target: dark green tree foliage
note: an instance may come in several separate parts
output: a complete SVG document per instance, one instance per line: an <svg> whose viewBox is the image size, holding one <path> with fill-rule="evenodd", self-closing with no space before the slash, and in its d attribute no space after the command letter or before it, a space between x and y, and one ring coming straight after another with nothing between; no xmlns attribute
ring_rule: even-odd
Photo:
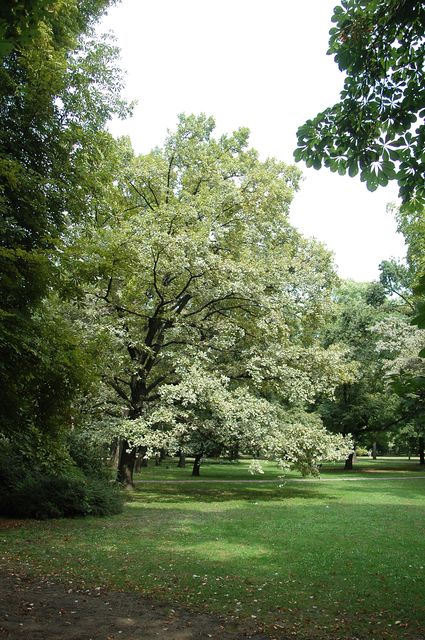
<svg viewBox="0 0 425 640"><path fill-rule="evenodd" d="M356 366L355 379L351 382L336 387L334 399L323 399L317 406L327 428L334 432L351 433L357 444L369 446L377 438L377 434L385 430L398 416L398 399L396 395L389 392L385 384L381 362L375 348L378 337L371 329L379 321L384 319L389 312L394 311L393 306L388 307L382 287L379 283L359 283L348 281L342 284L336 295L335 315L329 322L324 339L326 344L341 343L349 347L349 356Z"/></svg>
<svg viewBox="0 0 425 640"><path fill-rule="evenodd" d="M108 43L96 43L93 38L93 25L109 4L110 0L80 0L37 2L21 0L2 3L0 11L0 141L0 409L0 432L27 431L33 426L44 429L53 416L66 415L61 402L69 399L73 382L73 344L67 342L67 332L45 335L43 314L51 312L39 308L42 299L54 288L57 267L59 263L57 251L68 223L85 216L95 214L103 208L101 196L110 178L97 168L113 144L111 136L104 129L110 114L126 112L119 95L121 85L115 62L118 51ZM59 352L56 364L52 352Z"/></svg>
<svg viewBox="0 0 425 640"><path fill-rule="evenodd" d="M393 259L382 261L379 266L380 274L380 284L384 293L390 297L398 300L403 305L405 313L411 313L414 309L414 305L412 291L413 277L411 271L403 262Z"/></svg>
<svg viewBox="0 0 425 640"><path fill-rule="evenodd" d="M298 129L298 147L295 152L295 160L305 160L307 165L319 169L323 164L333 171L354 176L360 173L360 178L372 192L380 185L385 186L389 180L397 179L401 201L417 210L423 208L425 201L425 161L424 154L425 132L425 69L424 62L425 22L425 3L417 0L342 0L341 5L335 8L332 20L335 25L330 31L329 52L346 75L340 101L317 115Z"/></svg>
<svg viewBox="0 0 425 640"><path fill-rule="evenodd" d="M413 321L420 329L425 329L425 209L412 210L402 207L396 213L397 222L399 231L403 234L408 248L407 253L407 262L412 276L413 298L415 305L415 317Z"/></svg>

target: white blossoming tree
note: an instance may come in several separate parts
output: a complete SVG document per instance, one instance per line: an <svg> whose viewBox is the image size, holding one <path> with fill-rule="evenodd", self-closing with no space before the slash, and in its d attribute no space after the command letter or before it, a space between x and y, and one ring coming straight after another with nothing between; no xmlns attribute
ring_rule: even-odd
<svg viewBox="0 0 425 640"><path fill-rule="evenodd" d="M340 348L322 349L316 340L330 303L330 293L335 277L330 254L317 242L304 239L288 222L288 209L299 179L298 170L273 159L260 161L256 152L248 147L248 131L244 129L214 139L214 120L203 116L181 116L176 132L169 135L163 148L135 158L128 151L126 169L117 175L117 194L111 216L98 221L92 228L76 229L68 264L70 277L81 282L87 322L86 330L96 342L103 382L96 392L98 408L116 417L101 431L123 437L118 479L130 485L137 446L174 451L185 448L198 456L230 447L236 442L249 451L258 450L292 462L298 461L295 445L285 445L285 431L292 444L297 435L282 418L290 408L310 404L318 393L329 393L348 374ZM311 437L314 448L332 458L330 435L305 421L302 438ZM302 454L303 469L316 467L318 457ZM341 450L339 438L334 447Z"/></svg>

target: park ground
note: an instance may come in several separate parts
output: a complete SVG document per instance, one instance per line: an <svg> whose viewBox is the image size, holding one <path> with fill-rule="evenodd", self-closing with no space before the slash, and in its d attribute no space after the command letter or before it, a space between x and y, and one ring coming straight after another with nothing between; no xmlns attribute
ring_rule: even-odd
<svg viewBox="0 0 425 640"><path fill-rule="evenodd" d="M174 460L141 470L135 491L129 497L123 514L112 517L46 521L0 520L0 637L42 640L150 640L156 638L171 640L267 638L313 640L425 639L425 543L424 538L425 494L425 472L416 459L360 459L353 472L343 472L340 465L324 467L320 480L305 480L294 474L282 479L276 466L266 462L263 476L250 477L247 462L204 464L199 480L190 478L190 467L178 470Z"/></svg>

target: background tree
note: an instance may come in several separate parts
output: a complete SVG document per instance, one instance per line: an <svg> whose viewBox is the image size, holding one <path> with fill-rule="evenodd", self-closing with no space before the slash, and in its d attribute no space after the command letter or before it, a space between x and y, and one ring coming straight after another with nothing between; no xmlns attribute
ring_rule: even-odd
<svg viewBox="0 0 425 640"><path fill-rule="evenodd" d="M50 403L55 385L47 389L46 353L50 352L51 344L39 340L39 316L46 311L41 302L55 287L59 258L58 249L63 240L67 225L85 216L102 215L105 200L103 196L113 179L100 169L100 160L109 157L114 147L113 138L104 130L111 113L124 114L125 107L119 96L121 81L116 64L117 50L106 42L96 42L93 38L94 23L110 3L106 0L4 3L0 11L0 32L3 38L0 62L0 205L1 212L0 233L1 308L0 313L0 370L2 381L0 396L0 430L5 434L45 428L45 412L39 407L49 405L57 419L66 414ZM65 332L57 346L59 354L64 347ZM70 371L68 381L74 377Z"/></svg>
<svg viewBox="0 0 425 640"><path fill-rule="evenodd" d="M348 358L353 368L353 377L336 388L333 398L325 398L318 403L317 407L326 427L332 431L344 434L351 433L357 445L376 448L376 443L386 446L389 430L403 419L400 410L398 395L390 388L385 379L386 370L377 346L380 339L380 328L395 317L403 317L404 301L399 302L387 301L383 287L378 283L359 283L348 281L340 286L335 295L334 314L329 321L324 336L324 345L341 343L349 348ZM347 468L351 468L351 458L347 463Z"/></svg>
<svg viewBox="0 0 425 640"><path fill-rule="evenodd" d="M375 348L382 359L387 388L395 391L399 397L399 411L405 424L414 429L417 441L416 449L419 454L421 465L425 464L425 425L424 414L425 392L425 359L418 354L425 350L425 336L424 331L412 325L405 316L392 317L380 322L373 328L373 332L380 336Z"/></svg>

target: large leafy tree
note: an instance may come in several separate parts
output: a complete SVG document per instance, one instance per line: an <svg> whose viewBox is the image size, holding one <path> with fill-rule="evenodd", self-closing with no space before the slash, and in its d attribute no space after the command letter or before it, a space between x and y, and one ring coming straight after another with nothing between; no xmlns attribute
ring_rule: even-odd
<svg viewBox="0 0 425 640"><path fill-rule="evenodd" d="M343 344L347 347L353 373L352 378L337 387L332 398L321 399L318 403L318 409L327 428L333 431L353 434L357 444L369 446L375 441L385 439L387 431L404 420L403 413L400 408L399 397L387 383L385 365L377 347L381 337L381 328L390 322L407 321L404 314L405 306L404 300L400 303L387 300L383 287L378 283L359 283L348 281L341 284L335 294L334 312L324 333L324 344ZM390 265L386 264L386 276L390 271ZM351 466L351 460L347 460L347 467Z"/></svg>
<svg viewBox="0 0 425 640"><path fill-rule="evenodd" d="M124 438L120 467L120 480L131 483L136 445L174 450L187 446L199 456L213 449L219 451L238 442L247 449L260 449L267 435L279 429L283 411L312 402L318 391L329 392L345 372L338 349L322 350L316 343L317 331L329 307L331 286L335 279L330 254L317 242L305 240L288 222L288 209L299 178L298 170L272 159L261 162L256 152L248 147L248 130L242 129L218 139L213 137L214 120L203 116L181 116L176 132L169 134L164 146L131 161L121 174L122 203L112 216L100 223L75 229L75 241L70 249L69 274L84 284L81 299L85 301L87 317L86 331L104 338L103 383L94 402L104 412L121 417L118 430Z"/></svg>
<svg viewBox="0 0 425 640"><path fill-rule="evenodd" d="M319 170L322 164L334 171L354 176L360 173L360 178L371 191L393 179L398 181L402 202L422 211L425 203L424 116L425 93L424 58L425 26L425 3L414 0L342 0L341 5L335 8L332 20L335 26L330 30L329 54L333 55L339 67L346 75L340 101L308 121L298 129L298 146L294 156Z"/></svg>
<svg viewBox="0 0 425 640"><path fill-rule="evenodd" d="M41 316L46 312L46 302L41 312L41 302L54 288L58 262L58 251L68 225L83 217L102 213L111 177L100 169L100 159L108 158L114 150L113 140L105 130L105 124L112 113L124 114L125 108L119 97L121 83L116 64L117 50L106 42L96 42L93 38L94 23L110 3L106 0L59 1L4 3L0 11L0 34L2 41L0 56L0 297L0 368L2 380L0 395L0 430L6 434L44 428L51 421L46 415L47 407L58 420L68 412L58 411L60 390L69 398L70 387L64 382L73 380L71 357L68 374L63 370L57 381L53 382L55 367L51 357L51 346L55 342L58 353L65 349L68 332L52 332L50 343L39 339ZM58 407L54 408L54 397L58 398Z"/></svg>

